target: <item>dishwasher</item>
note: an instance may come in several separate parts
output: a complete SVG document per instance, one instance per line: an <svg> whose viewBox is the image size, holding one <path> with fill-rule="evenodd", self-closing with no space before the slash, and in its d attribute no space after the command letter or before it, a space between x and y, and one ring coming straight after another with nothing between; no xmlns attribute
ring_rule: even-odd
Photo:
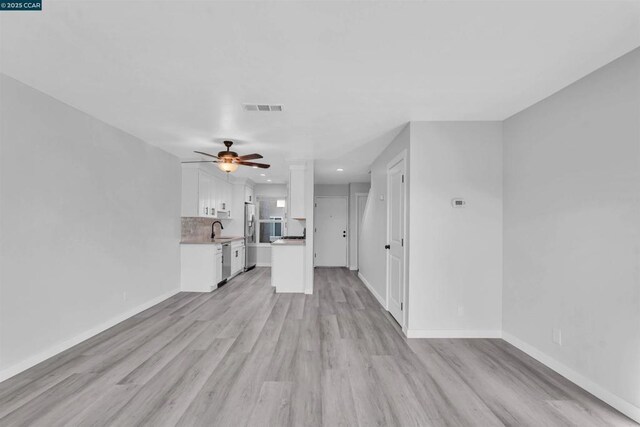
<svg viewBox="0 0 640 427"><path fill-rule="evenodd" d="M231 243L223 243L222 246L222 281L225 282L230 277L231 273L231 262L232 258L231 249Z"/></svg>

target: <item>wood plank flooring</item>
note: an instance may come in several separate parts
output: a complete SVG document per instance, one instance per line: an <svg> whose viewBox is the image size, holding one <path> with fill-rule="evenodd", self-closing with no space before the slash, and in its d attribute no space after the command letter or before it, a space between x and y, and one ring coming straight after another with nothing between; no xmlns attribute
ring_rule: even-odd
<svg viewBox="0 0 640 427"><path fill-rule="evenodd" d="M353 273L341 268L317 268L314 295L275 294L270 285L270 269L258 268L233 279L229 284L209 294L181 293L48 360L0 384L0 426L358 426L578 426L637 425L618 412L503 341L488 339L462 340L405 340L395 323Z"/></svg>

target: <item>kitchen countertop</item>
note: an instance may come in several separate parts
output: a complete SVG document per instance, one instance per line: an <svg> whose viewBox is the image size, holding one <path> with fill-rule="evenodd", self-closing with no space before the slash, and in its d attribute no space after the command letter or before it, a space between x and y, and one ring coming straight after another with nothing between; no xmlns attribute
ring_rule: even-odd
<svg viewBox="0 0 640 427"><path fill-rule="evenodd" d="M226 237L218 237L214 239L208 238L201 238L182 240L179 244L220 244L227 243L235 241L244 240L244 237L230 237L224 236Z"/></svg>
<svg viewBox="0 0 640 427"><path fill-rule="evenodd" d="M306 243L305 239L280 239L271 243L272 245L293 246L298 246L305 245Z"/></svg>

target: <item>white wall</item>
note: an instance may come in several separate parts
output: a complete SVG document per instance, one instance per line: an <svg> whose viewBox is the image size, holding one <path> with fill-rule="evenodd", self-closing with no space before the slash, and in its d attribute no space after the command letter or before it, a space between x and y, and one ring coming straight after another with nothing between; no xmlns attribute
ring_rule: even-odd
<svg viewBox="0 0 640 427"><path fill-rule="evenodd" d="M179 256L181 171L179 159L6 76L1 74L0 195L0 380L48 357L155 302L165 298L178 290L180 274Z"/></svg>
<svg viewBox="0 0 640 427"><path fill-rule="evenodd" d="M499 336L501 328L502 248L502 124L498 122L410 122L411 155L410 162L410 219L411 225L409 270L408 335L416 337L449 336ZM452 208L451 200L457 197L465 198L467 204L465 208Z"/></svg>
<svg viewBox="0 0 640 427"><path fill-rule="evenodd" d="M357 203L356 194L361 193L368 194L371 184L367 182L365 183L350 183L349 186L349 268L353 270L357 269L357 261L356 257L357 249L356 223L357 219Z"/></svg>
<svg viewBox="0 0 640 427"><path fill-rule="evenodd" d="M640 207L640 49L637 49L548 98L505 121L504 252L504 330L508 339L515 339L561 365L564 373L572 371L573 380L589 388L618 407L640 420L640 279L639 275ZM562 330L562 347L552 342L552 328Z"/></svg>
<svg viewBox="0 0 640 427"><path fill-rule="evenodd" d="M316 197L321 196L349 196L349 184L316 184L314 187L315 195Z"/></svg>
<svg viewBox="0 0 640 427"><path fill-rule="evenodd" d="M278 197L287 198L287 184L254 184L254 194L257 198L259 196L270 197Z"/></svg>
<svg viewBox="0 0 640 427"><path fill-rule="evenodd" d="M386 243L386 222L387 212L386 208L387 190L387 180L386 175L388 162L403 150L407 150L407 176L410 168L409 160L411 154L409 149L410 133L410 127L408 123L404 128L374 162L371 166L371 183L370 194L363 218L361 239L360 268L359 273L366 284L379 301L386 301L386 251L383 247Z"/></svg>

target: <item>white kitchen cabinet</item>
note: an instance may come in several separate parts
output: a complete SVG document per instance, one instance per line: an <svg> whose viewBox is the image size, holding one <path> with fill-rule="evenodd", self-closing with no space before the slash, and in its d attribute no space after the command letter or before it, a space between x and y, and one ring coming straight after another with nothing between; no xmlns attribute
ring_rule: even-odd
<svg viewBox="0 0 640 427"><path fill-rule="evenodd" d="M244 267L244 241L236 241L231 243L231 277L243 271Z"/></svg>
<svg viewBox="0 0 640 427"><path fill-rule="evenodd" d="M219 244L183 244L180 245L181 261L181 290L193 292L209 292L217 288L218 283L222 281L222 246Z"/></svg>
<svg viewBox="0 0 640 427"><path fill-rule="evenodd" d="M209 197L209 217L217 218L216 206L218 197L218 193L217 180L215 177L211 176L209 180L208 199Z"/></svg>
<svg viewBox="0 0 640 427"><path fill-rule="evenodd" d="M215 217L215 203L212 199L213 183L214 178L208 174L203 171L199 171L199 201L201 216L210 217Z"/></svg>
<svg viewBox="0 0 640 427"><path fill-rule="evenodd" d="M221 245L219 251L216 251L215 256L214 262L215 268L215 283L220 283L222 280L222 265L223 261L222 254L222 248Z"/></svg>
<svg viewBox="0 0 640 427"><path fill-rule="evenodd" d="M247 203L255 203L254 196L254 191L252 187L246 186L245 186L244 190L245 196L244 201Z"/></svg>
<svg viewBox="0 0 640 427"><path fill-rule="evenodd" d="M183 167L182 172L182 201L181 216L186 217L215 217L215 201L213 195L214 177L199 169L190 167Z"/></svg>
<svg viewBox="0 0 640 427"><path fill-rule="evenodd" d="M275 287L276 293L304 293L305 257L305 241L295 240L279 240L271 244L271 285Z"/></svg>
<svg viewBox="0 0 640 427"><path fill-rule="evenodd" d="M295 219L306 219L305 208L305 166L290 166L289 177L289 217Z"/></svg>
<svg viewBox="0 0 640 427"><path fill-rule="evenodd" d="M232 184L221 179L215 179L214 185L216 186L216 209L218 213L223 215L217 215L226 218L231 217L232 195Z"/></svg>

